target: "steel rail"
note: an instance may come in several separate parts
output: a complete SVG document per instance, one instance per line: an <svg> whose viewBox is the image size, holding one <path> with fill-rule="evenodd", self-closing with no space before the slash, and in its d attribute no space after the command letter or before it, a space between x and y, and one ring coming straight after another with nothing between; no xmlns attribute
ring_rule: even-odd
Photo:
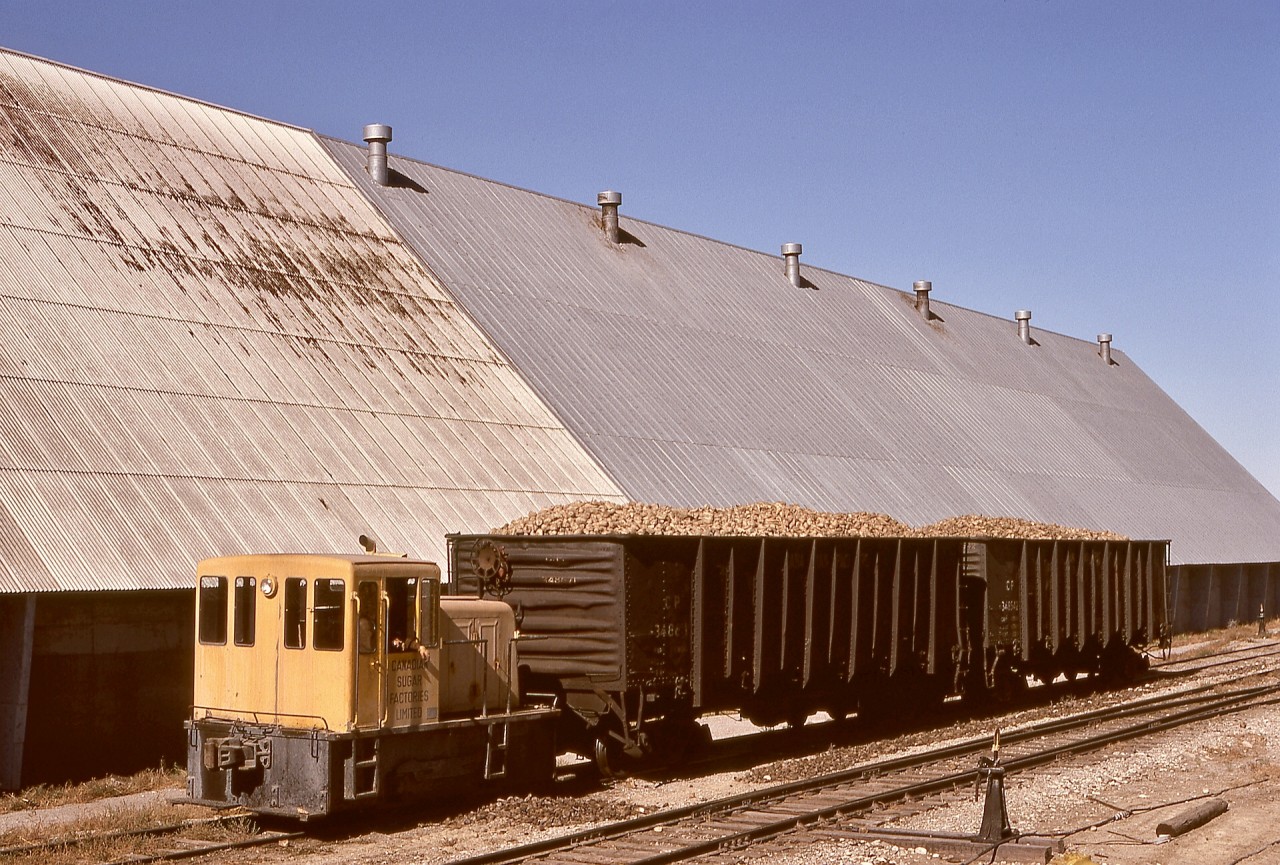
<svg viewBox="0 0 1280 865"><path fill-rule="evenodd" d="M693 768L701 772L715 771L718 766L735 764L745 756L756 754L767 737L785 736L788 743L797 743L796 729L786 731L764 730L716 743L716 752L687 757L678 767L657 767L660 776L687 777ZM1020 707L1046 707L1059 698L1102 693L1119 693L1123 690L1101 686L1096 680L1083 678L1067 682L1056 682L1050 685L1037 684L1030 687L1025 699L1002 705L980 705L947 712L946 717L957 721L980 722L990 714L986 709L1010 710ZM1249 647L1188 659L1152 665L1151 670L1128 687L1144 684L1170 684L1178 677L1190 677L1205 669L1280 656L1280 645L1263 652L1241 658L1175 669L1169 667L1249 651L1258 652L1260 647ZM821 739L822 728L841 729L828 722L805 728L803 732L830 745L831 739ZM804 756L812 751L783 747L782 755ZM1186 691L1190 693L1217 687L1212 684ZM832 735L842 737L838 732Z"/></svg>
<svg viewBox="0 0 1280 865"><path fill-rule="evenodd" d="M206 844L202 841L196 842L201 845L183 849L165 851L154 854L130 854L120 859L105 863L102 865L145 865L156 862L173 861L201 856L223 851L247 848L303 837L305 833L301 831L289 832L263 833L244 839L228 842L215 842Z"/></svg>
<svg viewBox="0 0 1280 865"><path fill-rule="evenodd" d="M507 865L587 843L621 838L648 829L702 816L725 815L788 797L990 750L990 737L980 737L912 756L895 758L747 793L659 812L517 847L455 860L448 865ZM1213 686L1201 687L1035 724L1001 734L1005 744L1016 743L1101 722L1152 711L1201 704L1162 719L1140 722L1129 729L1129 738L1224 713L1227 708L1280 690L1280 685L1243 689L1227 695L1194 695L1210 690ZM872 805L972 783L975 771L970 769L878 793L757 826L740 832L725 834L688 848L691 852L676 857L677 850L644 859L631 860L631 865L654 865L752 843L811 822L821 822L851 811L864 810ZM1115 732L1099 737L1099 744L1076 745L1076 750L1088 750L1125 738ZM1003 764L1025 769L1037 763L1031 754ZM1053 756L1041 757L1039 762L1047 762L1067 752L1071 745L1057 746Z"/></svg>
<svg viewBox="0 0 1280 865"><path fill-rule="evenodd" d="M1248 647L1179 660L1171 659L1151 666L1152 671L1163 671L1169 667L1184 664L1193 664L1197 662L1212 659L1220 659L1183 670L1168 670L1169 674L1184 674L1227 665L1243 663L1255 660L1260 660L1280 655L1280 647L1272 645L1266 646ZM1236 658L1228 658L1228 656L1252 651L1256 653L1244 657Z"/></svg>
<svg viewBox="0 0 1280 865"><path fill-rule="evenodd" d="M726 850L742 848L795 830L811 824L821 824L842 816L867 810L877 804L930 794L968 784L974 779L974 770L965 770L897 788L859 797L846 802L786 816L768 823L761 823L744 830L641 858L628 860L628 865L667 865ZM1256 706L1280 703L1280 697L1248 703L1259 694L1250 693L1214 701L1211 705L1178 713L1168 717L1050 748L1001 763L1007 773L1021 771L1052 761L1066 755L1083 753L1122 741ZM1280 685L1249 691L1280 692Z"/></svg>
<svg viewBox="0 0 1280 865"><path fill-rule="evenodd" d="M251 818L247 811L208 818L183 821L144 828L81 832L61 836L54 840L0 848L0 856L8 856L31 852L52 847L73 847L97 841L122 839L179 832L204 826L216 825Z"/></svg>
<svg viewBox="0 0 1280 865"><path fill-rule="evenodd" d="M226 824L253 818L249 813L238 813L197 820L190 820L150 827L70 834L48 841L0 848L0 855L5 857L33 853L43 850L62 849L103 841L116 841L173 835L195 829ZM247 839L231 842L195 842L203 846L152 854L131 853L103 865L142 865L146 863L187 858L227 849L255 846L289 838L302 837L302 832L274 832L259 834Z"/></svg>

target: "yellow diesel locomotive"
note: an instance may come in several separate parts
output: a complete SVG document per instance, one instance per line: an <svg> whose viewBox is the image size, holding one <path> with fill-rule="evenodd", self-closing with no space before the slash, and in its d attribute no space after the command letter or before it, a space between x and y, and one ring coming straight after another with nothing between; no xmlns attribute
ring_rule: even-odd
<svg viewBox="0 0 1280 865"><path fill-rule="evenodd" d="M529 786L550 779L554 767L556 708L522 705L517 660L517 633L512 608L502 601L440 597L440 568L429 562L382 555L247 555L207 559L198 565L194 703L188 723L188 798L196 802L306 819L394 799L456 791L458 781Z"/></svg>

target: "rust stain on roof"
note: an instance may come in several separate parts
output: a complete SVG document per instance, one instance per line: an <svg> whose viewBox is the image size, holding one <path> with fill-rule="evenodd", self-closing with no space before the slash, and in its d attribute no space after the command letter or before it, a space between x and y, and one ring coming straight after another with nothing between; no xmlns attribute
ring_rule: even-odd
<svg viewBox="0 0 1280 865"><path fill-rule="evenodd" d="M535 395L511 390L518 377L340 170L311 133L0 50L0 304L37 352L0 344L0 384L22 385L0 408L0 548L16 551L0 574L0 592L186 587L196 559L234 551L348 550L363 531L419 556L443 558L445 532L487 529L497 511L509 518L541 505L581 498L619 498L617 490ZM450 473L406 471L405 460L439 462Z"/></svg>

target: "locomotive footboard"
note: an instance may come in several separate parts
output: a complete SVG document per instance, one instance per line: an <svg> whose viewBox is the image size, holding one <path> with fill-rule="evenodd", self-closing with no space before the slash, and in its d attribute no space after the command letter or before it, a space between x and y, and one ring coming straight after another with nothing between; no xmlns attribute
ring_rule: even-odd
<svg viewBox="0 0 1280 865"><path fill-rule="evenodd" d="M312 819L378 802L457 796L459 781L478 791L485 785L502 789L529 790L549 783L554 770L556 709L529 709L494 715L446 720L417 729L359 733L248 724L211 718L188 721L188 800L213 807L240 806L256 812L302 819Z"/></svg>

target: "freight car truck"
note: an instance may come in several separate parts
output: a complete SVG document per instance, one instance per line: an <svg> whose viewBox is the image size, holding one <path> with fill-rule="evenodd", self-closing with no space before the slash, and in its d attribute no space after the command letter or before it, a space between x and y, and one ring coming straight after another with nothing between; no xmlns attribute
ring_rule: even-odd
<svg viewBox="0 0 1280 865"><path fill-rule="evenodd" d="M566 707L559 736L562 746L595 758L608 773L622 756L683 747L698 731L698 715L733 710L760 725L801 724L812 711L824 710L834 717L929 711L952 693L971 698L1004 697L1024 686L1029 675L1045 681L1084 674L1130 677L1143 665L1143 648L1166 630L1165 584L1168 541L1082 541L979 538L830 538L625 535L537 536L457 535L450 537L450 593L503 598L513 609L521 634L538 638L522 645L521 662L526 689Z"/></svg>

